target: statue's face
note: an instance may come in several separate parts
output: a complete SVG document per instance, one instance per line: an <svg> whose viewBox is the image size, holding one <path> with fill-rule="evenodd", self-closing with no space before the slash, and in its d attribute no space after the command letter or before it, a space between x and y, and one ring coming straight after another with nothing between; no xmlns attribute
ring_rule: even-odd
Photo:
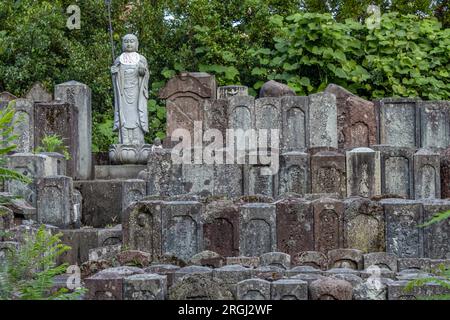
<svg viewBox="0 0 450 320"><path fill-rule="evenodd" d="M122 47L124 52L137 52L138 50L138 40L136 36L129 34L123 37Z"/></svg>

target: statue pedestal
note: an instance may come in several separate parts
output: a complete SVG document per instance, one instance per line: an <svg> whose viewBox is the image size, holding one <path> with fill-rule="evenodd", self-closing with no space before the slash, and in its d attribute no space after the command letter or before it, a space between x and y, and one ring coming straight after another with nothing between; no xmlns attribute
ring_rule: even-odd
<svg viewBox="0 0 450 320"><path fill-rule="evenodd" d="M119 144L115 144L110 147L109 156L111 163L116 165L131 164L138 164L147 165L148 158L152 148L152 145L145 144L141 145L131 145Z"/></svg>

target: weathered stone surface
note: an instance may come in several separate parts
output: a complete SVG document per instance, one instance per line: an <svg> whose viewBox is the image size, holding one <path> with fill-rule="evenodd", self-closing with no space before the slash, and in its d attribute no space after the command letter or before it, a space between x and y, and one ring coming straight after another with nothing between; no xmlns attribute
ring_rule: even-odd
<svg viewBox="0 0 450 320"><path fill-rule="evenodd" d="M111 224L116 224L122 222L122 213L133 201L137 201L141 199L145 196L146 183L142 180L92 180L88 181L75 181L74 184L75 189L79 190L83 197L83 207L82 205L83 217L82 221L84 225L91 226L98 228L104 227Z"/></svg>
<svg viewBox="0 0 450 320"><path fill-rule="evenodd" d="M274 266L279 267L286 270L291 268L291 256L288 254L281 252L268 252L270 253L265 253L260 256L261 266Z"/></svg>
<svg viewBox="0 0 450 320"><path fill-rule="evenodd" d="M326 255L321 252L313 251L303 251L305 252L301 252L294 256L292 260L292 264L296 266L310 266L316 268L320 270L326 270L328 266L328 259Z"/></svg>
<svg viewBox="0 0 450 320"><path fill-rule="evenodd" d="M248 268L255 268L259 267L260 263L260 257L253 257L240 256L236 257L226 257L226 265L239 265Z"/></svg>
<svg viewBox="0 0 450 320"><path fill-rule="evenodd" d="M346 160L344 155L333 151L322 151L311 155L311 189L312 193L337 193L342 196L346 196Z"/></svg>
<svg viewBox="0 0 450 320"><path fill-rule="evenodd" d="M189 259L189 264L201 266L204 266L212 268L219 268L223 266L224 264L224 258L216 252L205 250L191 257L190 261Z"/></svg>
<svg viewBox="0 0 450 320"><path fill-rule="evenodd" d="M123 233L123 242L125 246L131 250L138 250L146 252L150 254L152 258L162 254L162 244L161 239L162 235L161 214L162 201L150 201L143 200L133 203L126 209L122 217Z"/></svg>
<svg viewBox="0 0 450 320"><path fill-rule="evenodd" d="M223 267L219 268L213 270L213 279L217 279L222 282L224 286L226 286L232 293L235 299L237 292L237 283L243 281L252 277L252 269L244 267L240 265L228 265Z"/></svg>
<svg viewBox="0 0 450 320"><path fill-rule="evenodd" d="M366 198L356 197L352 197L344 200L345 209L344 214L344 244L346 248L352 248L361 250L364 252L384 251L385 247L385 227L383 206L376 201L372 201Z"/></svg>
<svg viewBox="0 0 450 320"><path fill-rule="evenodd" d="M239 208L232 201L222 200L214 201L207 204L204 213L203 222L204 249L214 251L223 256L226 257L238 255L239 251Z"/></svg>
<svg viewBox="0 0 450 320"><path fill-rule="evenodd" d="M169 202L164 202L162 206L162 249L163 253L170 253L187 260L197 253L201 251L203 246L202 239L203 239L202 212L202 207L201 203L194 201L173 201Z"/></svg>
<svg viewBox="0 0 450 320"><path fill-rule="evenodd" d="M152 265L145 269L145 273L150 273L162 275L166 276L167 280L167 285L168 287L172 286L174 279L175 272L180 269L180 267L175 265L169 264L155 264L157 265Z"/></svg>
<svg viewBox="0 0 450 320"><path fill-rule="evenodd" d="M280 165L278 186L278 195L281 196L290 193L294 193L302 195L310 192L309 164L310 162L308 153L298 152L291 152L287 153L283 153L280 157Z"/></svg>
<svg viewBox="0 0 450 320"><path fill-rule="evenodd" d="M325 93L317 93L309 96L309 129L310 131L309 138L310 136L309 147L313 148L316 147L329 147L336 148L338 147L337 128L337 115L336 98L333 94Z"/></svg>
<svg viewBox="0 0 450 320"><path fill-rule="evenodd" d="M182 164L183 193L184 194L188 194L201 195L206 197L213 195L214 189L214 165L196 164Z"/></svg>
<svg viewBox="0 0 450 320"><path fill-rule="evenodd" d="M36 183L37 197L37 220L39 223L50 224L62 228L69 228L79 224L79 220L76 221L73 208L73 183L72 178L64 176L48 176L50 177L39 178Z"/></svg>
<svg viewBox="0 0 450 320"><path fill-rule="evenodd" d="M272 175L267 173L272 171L269 165L250 164L244 166L244 195L262 195L270 197L274 197L277 191L278 179L278 175Z"/></svg>
<svg viewBox="0 0 450 320"><path fill-rule="evenodd" d="M380 152L367 148L356 148L346 153L346 160L347 166L346 170L347 176L347 196L355 196L370 197L381 194L381 180L380 157Z"/></svg>
<svg viewBox="0 0 450 320"><path fill-rule="evenodd" d="M73 106L77 111L78 121L77 119L78 128L73 129L78 131L77 151L76 154L78 158L74 160L76 165L75 169L74 178L78 180L86 180L92 178L92 159L91 155L92 149L92 122L91 91L89 87L84 84L74 81L70 81L55 86L55 99L60 100Z"/></svg>
<svg viewBox="0 0 450 320"><path fill-rule="evenodd" d="M401 281L407 280L408 281L422 279L429 278L433 275L425 271L424 271L417 268L412 269L405 269L397 273L395 279Z"/></svg>
<svg viewBox="0 0 450 320"><path fill-rule="evenodd" d="M286 270L283 268L277 266L271 265L273 266L260 266L257 268L253 270L253 278L257 278L269 281L271 282L274 281L284 278Z"/></svg>
<svg viewBox="0 0 450 320"><path fill-rule="evenodd" d="M86 299L91 300L123 300L123 282L126 277L137 274L141 274L144 272L142 269L134 267L117 267L103 270L91 277L84 279L85 286L88 290L85 296Z"/></svg>
<svg viewBox="0 0 450 320"><path fill-rule="evenodd" d="M272 80L270 80L263 84L260 90L259 95L260 98L267 97L275 97L292 96L296 96L295 91L288 86L282 83Z"/></svg>
<svg viewBox="0 0 450 320"><path fill-rule="evenodd" d="M228 114L228 123L229 129L235 129L233 130L241 129L245 131L254 128L255 118L255 101L254 97L250 96L235 96L229 98L228 109L227 116ZM236 142L235 140L236 147L242 146L244 142L243 138L236 136Z"/></svg>
<svg viewBox="0 0 450 320"><path fill-rule="evenodd" d="M18 99L16 96L8 92L1 92L0 95L0 110L8 106L9 102L13 101L14 100Z"/></svg>
<svg viewBox="0 0 450 320"><path fill-rule="evenodd" d="M194 132L194 121L203 121L203 100L212 98L216 99L216 84L214 76L204 73L183 73L170 79L164 88L159 93L159 97L166 100L167 116L167 136L170 138L175 130L181 128L185 129L192 133Z"/></svg>
<svg viewBox="0 0 450 320"><path fill-rule="evenodd" d="M353 291L352 287L350 283L346 281L332 278L326 278L322 279L319 279L311 283L309 287L309 293L312 300L351 300Z"/></svg>
<svg viewBox="0 0 450 320"><path fill-rule="evenodd" d="M335 249L343 247L343 225L344 205L342 201L328 198L323 198L313 202L314 220L314 228L315 250L326 253L329 250Z"/></svg>
<svg viewBox="0 0 450 320"><path fill-rule="evenodd" d="M71 250L62 254L59 261L69 263L70 265L75 264L81 265L84 262L89 260L89 252L91 249L120 244L122 241L122 232L121 228L96 229L92 228L83 228L79 229L75 229L61 230L62 235L61 242L71 247Z"/></svg>
<svg viewBox="0 0 450 320"><path fill-rule="evenodd" d="M430 259L426 258L400 258L397 260L398 266L398 271L400 272L402 271L415 269L427 272L430 271Z"/></svg>
<svg viewBox="0 0 450 320"><path fill-rule="evenodd" d="M14 151L20 153L25 153L34 152L35 147L34 142L34 134L35 130L34 125L34 107L33 102L27 99L16 99L14 106L15 111L14 118L15 125L12 133L18 137L14 141L17 147Z"/></svg>
<svg viewBox="0 0 450 320"><path fill-rule="evenodd" d="M233 300L233 295L229 288L221 280L212 278L211 271L206 273L199 273L190 275L188 274L177 280L175 282L169 291L169 298L172 300Z"/></svg>
<svg viewBox="0 0 450 320"><path fill-rule="evenodd" d="M353 288L353 300L387 300L387 284L393 282L393 280L385 278L370 278Z"/></svg>
<svg viewBox="0 0 450 320"><path fill-rule="evenodd" d="M424 229L424 256L433 259L450 259L450 219L447 219L429 226ZM436 214L450 210L450 201L434 201L430 202L424 202L423 207L424 221L429 221Z"/></svg>
<svg viewBox="0 0 450 320"><path fill-rule="evenodd" d="M314 217L311 202L296 198L286 198L276 202L277 218L277 236L278 250L293 255L303 251L314 250Z"/></svg>
<svg viewBox="0 0 450 320"><path fill-rule="evenodd" d="M336 96L338 115L338 144L340 149L349 149L357 147L368 147L377 143L377 117L374 103L363 99L353 94L342 87L331 83L326 89L325 92L331 93Z"/></svg>
<svg viewBox="0 0 450 320"><path fill-rule="evenodd" d="M238 164L221 164L217 165L214 165L214 176L213 195L218 196L225 196L229 197L240 196L244 194L243 170L243 166Z"/></svg>
<svg viewBox="0 0 450 320"><path fill-rule="evenodd" d="M356 270L361 270L363 267L363 253L361 250L353 249L336 249L328 251L329 268L348 268Z"/></svg>
<svg viewBox="0 0 450 320"><path fill-rule="evenodd" d="M248 87L240 85L231 85L227 86L222 86L217 88L217 99L226 99L230 97L237 96L248 96Z"/></svg>
<svg viewBox="0 0 450 320"><path fill-rule="evenodd" d="M87 261L82 263L80 267L81 274L81 278L84 279L92 276L103 270L108 269L114 267L112 262L110 260L100 259L99 260Z"/></svg>
<svg viewBox="0 0 450 320"><path fill-rule="evenodd" d="M154 274L137 274L125 278L123 281L123 300L165 300L167 292L167 277L165 276Z"/></svg>
<svg viewBox="0 0 450 320"><path fill-rule="evenodd" d="M46 155L26 153L16 153L8 157L8 168L16 171L33 180L35 179L53 175L57 175L57 168L53 166L50 158ZM36 208L37 203L36 192L36 183L27 184L17 181L9 181L6 185L6 190L11 194L22 197L22 198Z"/></svg>
<svg viewBox="0 0 450 320"><path fill-rule="evenodd" d="M379 106L379 124L380 144L401 147L415 147L419 146L419 134L420 130L418 130L419 125L418 106L418 100L409 99L387 98L376 102Z"/></svg>
<svg viewBox="0 0 450 320"><path fill-rule="evenodd" d="M310 141L309 132L309 101L308 97L300 97L286 96L281 99L282 120L281 145L282 152L300 152L306 150Z"/></svg>
<svg viewBox="0 0 450 320"><path fill-rule="evenodd" d="M423 254L423 229L416 226L422 221L422 207L420 203L410 200L387 199L381 201L384 207L386 220L386 252L395 254L399 257L421 257Z"/></svg>
<svg viewBox="0 0 450 320"><path fill-rule="evenodd" d="M419 101L421 132L421 142L420 146L423 148L447 148L450 144L450 101Z"/></svg>
<svg viewBox="0 0 450 320"><path fill-rule="evenodd" d="M414 191L415 199L439 199L441 195L440 172L440 158L439 154L427 149L419 149L414 155Z"/></svg>
<svg viewBox="0 0 450 320"><path fill-rule="evenodd" d="M122 179L120 180L135 179L144 179L138 176L141 172L146 170L147 166L145 165L137 165L133 164L123 165L111 165L107 164L105 165L95 165L94 170L94 174L95 180L115 180Z"/></svg>
<svg viewBox="0 0 450 320"><path fill-rule="evenodd" d="M30 100L34 103L41 102L48 102L52 101L53 97L51 93L48 92L45 88L42 83L38 82L34 83L25 96L27 98L26 99Z"/></svg>
<svg viewBox="0 0 450 320"><path fill-rule="evenodd" d="M14 226L14 215L12 210L4 206L0 206L0 241L2 241L3 235L1 235L1 231L6 231Z"/></svg>
<svg viewBox="0 0 450 320"><path fill-rule="evenodd" d="M122 246L121 244L117 244L115 245L111 245L97 248L89 249L88 252L89 261L107 260L111 260L115 258L121 251L122 250Z"/></svg>
<svg viewBox="0 0 450 320"><path fill-rule="evenodd" d="M414 189L413 186L414 182L413 177L413 156L415 152L415 148L401 147L395 147L383 145L377 145L372 148L380 152L381 182L381 190L382 194L388 194L401 196L407 198L412 198Z"/></svg>
<svg viewBox="0 0 450 320"><path fill-rule="evenodd" d="M138 137L140 128L139 127L134 129L128 129L124 128L122 129L123 133L120 139L142 139L142 142L133 144L130 143L126 144L122 143L112 144L109 149L109 159L111 164L116 165L143 165L147 164L148 159L151 152L154 146L144 143L144 138L143 134ZM136 133L129 133L134 131Z"/></svg>
<svg viewBox="0 0 450 320"><path fill-rule="evenodd" d="M388 300L419 300L424 298L422 297L429 297L438 295L449 294L450 292L449 290L437 284L429 283L419 287L415 287L410 291L406 291L405 289L409 281L395 281L387 285Z"/></svg>
<svg viewBox="0 0 450 320"><path fill-rule="evenodd" d="M170 149L155 149L149 156L148 162L147 177L145 180L147 181L147 195L171 196L178 195L183 193L182 174L182 167L180 164L176 164L172 162Z"/></svg>
<svg viewBox="0 0 450 320"><path fill-rule="evenodd" d="M71 158L67 161L67 174L72 177L78 177L77 171L79 159L79 146L80 144L78 126L78 110L72 104L55 101L55 102L35 103L34 107L35 117L35 146L37 147L42 146L42 139L47 135L51 135L55 134L59 136L67 147Z"/></svg>
<svg viewBox="0 0 450 320"><path fill-rule="evenodd" d="M228 128L228 112L229 110L228 105L228 101L224 98L219 98L219 100L214 100L210 99L204 100L203 105L203 130L218 130L222 136L220 142L223 143L226 137L226 131ZM216 136L214 142L218 143Z"/></svg>
<svg viewBox="0 0 450 320"><path fill-rule="evenodd" d="M397 257L396 255L384 252L374 252L370 253L364 254L364 269L367 269L372 266L378 266L376 267L387 269L394 272L397 272Z"/></svg>
<svg viewBox="0 0 450 320"><path fill-rule="evenodd" d="M271 285L271 300L308 300L308 293L307 282L301 280L293 279L284 279L275 281Z"/></svg>
<svg viewBox="0 0 450 320"><path fill-rule="evenodd" d="M441 164L440 168L441 172L440 171L441 179L441 192L442 198L446 199L450 199L450 147L449 147L441 153Z"/></svg>
<svg viewBox="0 0 450 320"><path fill-rule="evenodd" d="M237 300L270 300L271 286L270 282L260 279L249 279L239 282L237 285Z"/></svg>
<svg viewBox="0 0 450 320"><path fill-rule="evenodd" d="M297 266L285 271L285 275L289 278L299 274L322 274L322 270L316 268L311 266L307 266L303 265L305 266Z"/></svg>
<svg viewBox="0 0 450 320"><path fill-rule="evenodd" d="M10 241L5 241L1 242L0 240L0 263L2 263L5 259L8 253L19 248L19 244L18 242Z"/></svg>
<svg viewBox="0 0 450 320"><path fill-rule="evenodd" d="M239 250L240 254L249 256L254 255L260 255L269 252L276 251L276 208L274 204L258 203L250 203L241 206L240 211L240 233Z"/></svg>
<svg viewBox="0 0 450 320"><path fill-rule="evenodd" d="M137 250L126 250L121 252L116 255L116 258L118 262L121 266L133 266L143 268L147 267L151 262L152 261L152 257L149 253Z"/></svg>

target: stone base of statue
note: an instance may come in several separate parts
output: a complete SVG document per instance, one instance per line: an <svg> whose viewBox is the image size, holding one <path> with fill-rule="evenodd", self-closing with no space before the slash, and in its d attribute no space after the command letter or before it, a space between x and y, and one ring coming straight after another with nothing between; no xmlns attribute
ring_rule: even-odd
<svg viewBox="0 0 450 320"><path fill-rule="evenodd" d="M139 164L146 165L148 160L149 155L152 149L152 145L147 144L137 145L117 144L113 144L115 145L111 145L109 152L109 157L111 164L119 165L130 164Z"/></svg>

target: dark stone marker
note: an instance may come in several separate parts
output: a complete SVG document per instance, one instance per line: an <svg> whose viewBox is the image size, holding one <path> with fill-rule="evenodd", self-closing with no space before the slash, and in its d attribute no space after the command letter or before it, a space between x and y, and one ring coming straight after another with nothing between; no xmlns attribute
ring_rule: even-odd
<svg viewBox="0 0 450 320"><path fill-rule="evenodd" d="M323 198L313 202L314 220L314 228L315 250L326 253L330 250L344 247L343 246L343 227L344 205L342 201L329 198Z"/></svg>

